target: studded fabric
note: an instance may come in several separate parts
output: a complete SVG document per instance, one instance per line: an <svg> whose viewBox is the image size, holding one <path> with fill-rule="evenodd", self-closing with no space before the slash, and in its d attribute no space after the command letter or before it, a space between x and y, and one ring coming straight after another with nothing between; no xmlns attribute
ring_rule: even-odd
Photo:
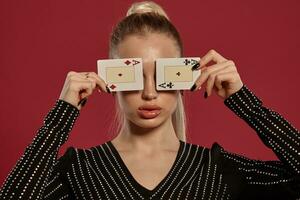
<svg viewBox="0 0 300 200"><path fill-rule="evenodd" d="M32 143L26 148L24 153L6 179L0 192L0 199L88 199L182 199L282 199L286 200L300 198L300 132L278 113L262 105L262 101L244 85L241 89L224 100L224 104L254 129L256 133L267 147L271 148L278 157L280 161L268 161L252 160L240 155L231 153L223 149L218 143L214 143L211 148L202 147L196 144L188 143L181 140L176 159L168 173L154 189L150 190L138 183L131 174L114 145L109 141L94 147L83 149L69 147L63 156L57 159L58 150L66 140L79 114L79 109L66 102L59 99L45 118L43 126L39 129Z"/></svg>

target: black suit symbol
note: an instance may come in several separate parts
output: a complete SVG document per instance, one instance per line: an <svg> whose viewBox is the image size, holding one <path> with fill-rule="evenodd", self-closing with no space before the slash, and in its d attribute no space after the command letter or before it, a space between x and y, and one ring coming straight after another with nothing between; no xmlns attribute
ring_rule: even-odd
<svg viewBox="0 0 300 200"><path fill-rule="evenodd" d="M167 87L171 88L175 85L171 82L167 83L165 82L158 85L163 88L167 88Z"/></svg>

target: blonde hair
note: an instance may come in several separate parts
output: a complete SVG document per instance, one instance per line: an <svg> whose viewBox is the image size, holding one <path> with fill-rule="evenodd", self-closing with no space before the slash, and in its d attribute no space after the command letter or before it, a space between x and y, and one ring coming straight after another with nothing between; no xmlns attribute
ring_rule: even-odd
<svg viewBox="0 0 300 200"><path fill-rule="evenodd" d="M135 13L139 13L154 12L159 14L165 17L169 20L169 18L165 11L162 8L162 7L155 3L151 1L144 1L142 2L137 2L132 4L131 6L128 10L126 16L128 16Z"/></svg>
<svg viewBox="0 0 300 200"><path fill-rule="evenodd" d="M166 13L162 8L162 7L155 3L150 1L141 2L133 3L128 10L125 18L119 22L112 32L110 41L109 52L109 58L117 58L117 47L119 43L123 41L126 36L135 34L144 35L154 32L157 33L163 33L168 35L176 41L181 57L183 54L183 48L180 36L174 25L169 21L169 18ZM181 141L186 141L186 116L184 106L184 97L178 93L177 103L177 107L172 115L172 123L177 136ZM109 132L113 132L118 134L124 130L126 124L126 120L124 114L120 108L119 103L115 103L115 117L111 126Z"/></svg>

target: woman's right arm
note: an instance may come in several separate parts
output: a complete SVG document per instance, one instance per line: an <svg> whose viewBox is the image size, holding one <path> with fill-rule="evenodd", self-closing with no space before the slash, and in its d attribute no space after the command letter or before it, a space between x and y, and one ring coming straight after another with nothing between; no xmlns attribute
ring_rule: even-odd
<svg viewBox="0 0 300 200"><path fill-rule="evenodd" d="M43 126L39 130L32 143L26 148L24 153L6 179L0 193L0 199L39 199L43 194L44 187L46 184L49 173L56 160L59 148L68 138L68 134L71 130L74 124L76 119L79 115L79 110L70 104L62 100L58 100L52 110L46 115Z"/></svg>
<svg viewBox="0 0 300 200"><path fill-rule="evenodd" d="M91 71L88 76L84 73L69 72L62 91L60 97L56 102L55 106L51 110L45 117L43 125L38 131L34 139L31 144L27 146L24 153L9 174L2 187L0 193L0 199L40 199L44 198L44 192L47 185L50 189L51 183L59 184L55 186L60 186L58 175L53 168L57 163L57 156L59 148L64 144L78 116L82 105L77 105L80 100L91 95L93 91L96 87L101 90L106 92L106 85L104 81L98 77L98 75Z"/></svg>

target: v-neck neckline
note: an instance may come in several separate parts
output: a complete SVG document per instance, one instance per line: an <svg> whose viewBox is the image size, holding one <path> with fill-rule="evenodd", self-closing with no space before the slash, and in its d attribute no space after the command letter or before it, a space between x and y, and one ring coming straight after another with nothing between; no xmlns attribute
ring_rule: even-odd
<svg viewBox="0 0 300 200"><path fill-rule="evenodd" d="M168 177L171 176L180 157L182 153L184 144L184 141L180 140L178 141L180 142L179 146L175 160L172 164L171 168L170 169L162 180L152 189L151 190L147 188L142 185L135 179L123 160L117 149L115 147L111 141L107 141L107 143L111 148L113 153L116 157L117 158L117 162L121 165L122 170L124 170L125 174L127 177L135 187L136 188L141 192L149 195L154 193L166 182Z"/></svg>

